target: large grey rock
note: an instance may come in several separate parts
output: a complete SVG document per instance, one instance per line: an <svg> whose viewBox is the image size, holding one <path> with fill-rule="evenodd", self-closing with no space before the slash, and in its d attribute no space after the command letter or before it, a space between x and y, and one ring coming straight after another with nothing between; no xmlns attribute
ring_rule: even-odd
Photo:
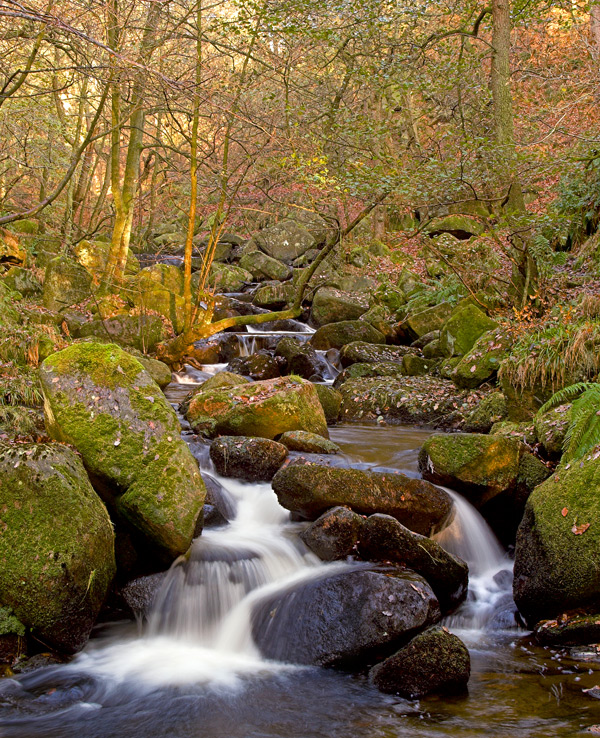
<svg viewBox="0 0 600 738"><path fill-rule="evenodd" d="M316 241L308 230L303 226L291 220L284 220L277 224L266 228L254 235L254 242L266 254L287 264L291 264L294 260L316 245Z"/></svg>

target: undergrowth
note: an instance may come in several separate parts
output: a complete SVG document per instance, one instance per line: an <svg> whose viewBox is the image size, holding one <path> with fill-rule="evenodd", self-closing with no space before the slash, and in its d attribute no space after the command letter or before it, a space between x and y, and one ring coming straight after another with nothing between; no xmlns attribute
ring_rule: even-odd
<svg viewBox="0 0 600 738"><path fill-rule="evenodd" d="M592 451L600 442L600 384L596 383L582 382L567 387L555 393L546 404L539 409L538 416L565 403L572 402L569 423L563 445L563 462L576 461Z"/></svg>

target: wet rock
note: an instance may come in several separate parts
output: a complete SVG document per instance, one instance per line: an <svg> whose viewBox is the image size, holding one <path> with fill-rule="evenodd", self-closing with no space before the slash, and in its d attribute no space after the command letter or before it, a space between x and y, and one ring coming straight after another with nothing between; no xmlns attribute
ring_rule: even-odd
<svg viewBox="0 0 600 738"><path fill-rule="evenodd" d="M311 320L318 328L331 323L343 321L353 321L358 319L367 311L369 306L367 296L359 293L352 293L344 292L333 287L321 287L316 293L313 299L311 314Z"/></svg>
<svg viewBox="0 0 600 738"><path fill-rule="evenodd" d="M292 374L308 379L315 377L322 377L327 374L328 369L325 361L309 343L302 343L296 338L287 336L279 341L276 348L276 357L284 358L287 366L287 373Z"/></svg>
<svg viewBox="0 0 600 738"><path fill-rule="evenodd" d="M120 594L123 600L134 616L147 616L150 612L154 601L158 592L162 586L167 575L166 571L144 576L138 577L130 581L120 589Z"/></svg>
<svg viewBox="0 0 600 738"><path fill-rule="evenodd" d="M412 530L427 535L442 529L447 525L453 513L453 504L449 495L444 491L422 480L409 478L399 473L381 473L351 469L331 468L314 464L292 464L278 471L273 480L273 488L282 506L289 510L301 513L305 518L314 520L331 507L346 506L358 513L368 515L379 512L391 515Z"/></svg>
<svg viewBox="0 0 600 738"><path fill-rule="evenodd" d="M277 358L272 356L268 351L260 350L246 357L238 357L232 360L227 367L227 371L249 377L254 380L266 380L273 379L281 375L282 364Z"/></svg>
<svg viewBox="0 0 600 738"><path fill-rule="evenodd" d="M2 522L0 529L0 588L2 605L10 607L20 622L33 631L33 635L61 652L70 653L78 651L85 645L115 573L114 533L106 508L91 486L84 468L75 452L60 444L26 444L15 446L0 443L0 507Z"/></svg>
<svg viewBox="0 0 600 738"><path fill-rule="evenodd" d="M401 364L405 355L412 352L409 347L401 346L392 346L363 342L365 341L356 341L343 346L340 351L340 360L343 367L347 367L355 363L368 363L395 362Z"/></svg>
<svg viewBox="0 0 600 738"><path fill-rule="evenodd" d="M317 330L310 340L311 345L318 350L327 350L331 348L341 348L347 344L358 341L375 344L385 344L385 338L383 334L378 331L369 324L363 321L342 321L323 326Z"/></svg>
<svg viewBox="0 0 600 738"><path fill-rule="evenodd" d="M429 585L418 575L394 568L379 569L362 569L326 574L265 598L255 607L252 616L252 633L255 643L266 658L294 663L326 666L340 664L363 664L378 653L388 651L401 639L438 620L440 616L438 603Z"/></svg>
<svg viewBox="0 0 600 738"><path fill-rule="evenodd" d="M223 476L237 478L255 482L262 481L270 481L284 462L288 454L288 449L283 444L263 438L250 438L238 436L222 436L212 442L210 449L210 456L218 473Z"/></svg>
<svg viewBox="0 0 600 738"><path fill-rule="evenodd" d="M314 386L309 382L294 377L282 377L276 379L261 381L239 386L204 390L200 388L190 401L186 416L193 428L203 427L207 419L212 421L211 432L227 435L257 436L272 439L289 430L304 430L328 437L327 426L323 410Z"/></svg>
<svg viewBox="0 0 600 738"><path fill-rule="evenodd" d="M447 552L434 540L410 531L394 518L388 515L374 514L365 520L360 535L359 552L362 558L372 561L389 561L407 566L425 578L431 586L440 604L441 610L445 614L454 610L463 602L467 594L468 584L468 566L463 560Z"/></svg>
<svg viewBox="0 0 600 738"><path fill-rule="evenodd" d="M114 344L80 343L54 354L42 363L39 374L43 393L46 427L51 438L72 444L81 454L83 462L114 516L135 534L142 547L166 562L187 551L195 531L196 523L204 502L205 489L195 461L180 434L180 425L175 413L156 384L138 361Z"/></svg>
<svg viewBox="0 0 600 738"><path fill-rule="evenodd" d="M569 615L568 613L552 620L544 620L538 623L534 629L535 638L542 646L575 646L600 643L600 614L575 614Z"/></svg>
<svg viewBox="0 0 600 738"><path fill-rule="evenodd" d="M303 431L289 431L282 434L278 441L292 451L320 454L335 454L340 452L340 447L335 443L316 434Z"/></svg>
<svg viewBox="0 0 600 738"><path fill-rule="evenodd" d="M586 608L594 612L600 612L600 579L598 575L598 551L600 547L600 499L597 492L600 481L600 462L593 458L578 462L569 468L559 467L555 474L534 490L527 502L524 515L517 533L513 590L516 604L525 621L532 627L540 620L553 618L565 611Z"/></svg>
<svg viewBox="0 0 600 738"><path fill-rule="evenodd" d="M219 515L227 522L233 520L237 513L237 504L235 498L213 477L204 472L202 476L206 489L206 502L216 509Z"/></svg>
<svg viewBox="0 0 600 738"><path fill-rule="evenodd" d="M498 324L487 316L483 311L473 305L468 304L456 308L445 323L440 332L440 346L445 356L463 356L471 350L479 338L490 331L497 329Z"/></svg>
<svg viewBox="0 0 600 738"><path fill-rule="evenodd" d="M345 507L336 507L329 510L312 523L299 536L304 542L321 560L328 561L343 560L355 552L356 545L361 535L364 522L364 518Z"/></svg>
<svg viewBox="0 0 600 738"><path fill-rule="evenodd" d="M319 401L325 414L326 421L328 425L336 423L339 417L342 399L342 395L334 388L320 384L313 384L317 393Z"/></svg>
<svg viewBox="0 0 600 738"><path fill-rule="evenodd" d="M398 694L408 699L418 699L432 693L453 693L465 690L470 676L470 657L467 648L457 636L440 626L432 626L416 636L404 647L392 656L371 669L369 676L374 685L383 692Z"/></svg>
<svg viewBox="0 0 600 738"><path fill-rule="evenodd" d="M317 245L315 239L308 229L293 220L287 219L260 231L253 236L256 245L266 254L287 264L291 264L298 257Z"/></svg>

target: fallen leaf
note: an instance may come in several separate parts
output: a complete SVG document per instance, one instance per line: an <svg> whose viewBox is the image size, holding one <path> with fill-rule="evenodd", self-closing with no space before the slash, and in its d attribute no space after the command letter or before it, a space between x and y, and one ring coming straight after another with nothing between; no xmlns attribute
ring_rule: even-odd
<svg viewBox="0 0 600 738"><path fill-rule="evenodd" d="M585 523L578 526L574 524L571 530L576 535L580 535L587 531L587 529L590 527L590 523Z"/></svg>
<svg viewBox="0 0 600 738"><path fill-rule="evenodd" d="M564 507L561 512L562 516L565 517L567 516L568 512L568 508L566 507Z"/></svg>

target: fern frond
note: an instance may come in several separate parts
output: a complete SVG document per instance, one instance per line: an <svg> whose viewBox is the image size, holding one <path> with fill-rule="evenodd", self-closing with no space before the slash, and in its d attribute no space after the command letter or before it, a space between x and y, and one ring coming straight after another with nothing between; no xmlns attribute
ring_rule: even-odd
<svg viewBox="0 0 600 738"><path fill-rule="evenodd" d="M589 382L580 382L564 388L554 393L550 399L538 410L537 415L538 417L552 409L572 401L580 395L595 386L600 386Z"/></svg>
<svg viewBox="0 0 600 738"><path fill-rule="evenodd" d="M564 451L564 459L570 461L580 459L600 442L600 384L591 384L586 391L577 398L573 403L571 411L571 420L565 438L563 447Z"/></svg>

